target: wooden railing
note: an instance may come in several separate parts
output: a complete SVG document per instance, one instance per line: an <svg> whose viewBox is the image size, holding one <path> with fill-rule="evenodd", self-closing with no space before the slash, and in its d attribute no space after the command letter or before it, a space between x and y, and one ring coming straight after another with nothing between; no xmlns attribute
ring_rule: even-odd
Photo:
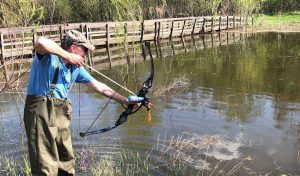
<svg viewBox="0 0 300 176"><path fill-rule="evenodd" d="M224 16L218 17L206 16L204 17L199 17L179 18L167 19L147 20L142 22L138 21L122 22L92 23L61 24L57 25L51 25L34 27L6 28L0 29L0 42L1 44L0 53L2 61L12 58L19 57L23 58L32 57L33 51L33 43L35 39L41 36L45 36L53 40L58 43L60 43L61 39L65 32L71 29L75 29L83 32L96 48L104 48L116 44L140 42L146 40L156 40L189 35L199 34L232 29L241 28L249 24L247 18L230 16Z"/></svg>

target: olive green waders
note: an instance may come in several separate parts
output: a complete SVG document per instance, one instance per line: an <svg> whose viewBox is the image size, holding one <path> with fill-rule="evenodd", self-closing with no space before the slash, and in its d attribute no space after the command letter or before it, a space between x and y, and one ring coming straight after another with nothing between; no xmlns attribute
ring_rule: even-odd
<svg viewBox="0 0 300 176"><path fill-rule="evenodd" d="M28 147L30 159L32 175L41 176L48 175L46 176L67 175L75 175L75 164L70 131L69 126L71 118L72 108L71 103L69 99L62 99L54 98L53 92L56 86L59 74L60 60L57 58L55 73L47 96L37 96L27 95L24 111L24 121L28 142Z"/></svg>
<svg viewBox="0 0 300 176"><path fill-rule="evenodd" d="M69 126L71 118L71 113L72 109L70 100L66 99L49 98L40 96L27 96L25 105L24 116L24 121L28 140L28 144L31 167L32 175L36 175L40 176L45 175L75 175L75 163Z"/></svg>

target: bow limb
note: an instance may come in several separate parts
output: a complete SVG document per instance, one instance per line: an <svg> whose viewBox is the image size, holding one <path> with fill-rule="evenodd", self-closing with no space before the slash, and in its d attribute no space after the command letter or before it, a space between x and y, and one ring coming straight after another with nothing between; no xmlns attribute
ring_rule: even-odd
<svg viewBox="0 0 300 176"><path fill-rule="evenodd" d="M80 135L81 137L97 134L103 133L111 130L122 124L127 121L128 116L133 113L132 112L134 106L135 105L131 104L124 110L126 111L122 112L120 116L119 117L119 118L113 126L104 128L99 130L97 130L86 132L85 133L81 132ZM140 107L142 106L138 107L138 109L142 108Z"/></svg>

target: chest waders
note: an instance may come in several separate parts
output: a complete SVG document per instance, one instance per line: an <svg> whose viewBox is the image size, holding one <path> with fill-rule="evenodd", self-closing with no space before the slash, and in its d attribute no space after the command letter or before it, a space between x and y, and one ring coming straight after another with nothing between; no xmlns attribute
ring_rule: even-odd
<svg viewBox="0 0 300 176"><path fill-rule="evenodd" d="M39 96L27 95L24 112L24 121L28 142L28 146L32 175L41 176L45 175L49 176L66 175L75 175L75 163L71 139L71 133L69 127L71 118L72 108L71 103L69 99L63 99L55 98L53 92L55 89L59 75L61 64L58 57L56 64L54 76L47 96Z"/></svg>

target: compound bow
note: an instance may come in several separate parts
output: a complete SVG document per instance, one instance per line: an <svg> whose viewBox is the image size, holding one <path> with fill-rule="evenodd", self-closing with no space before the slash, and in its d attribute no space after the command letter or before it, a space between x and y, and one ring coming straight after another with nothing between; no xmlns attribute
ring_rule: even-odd
<svg viewBox="0 0 300 176"><path fill-rule="evenodd" d="M90 131L89 132L90 127L86 132L80 132L80 136L82 137L90 135L98 134L106 132L111 130L117 127L127 121L128 116L135 113L143 106L145 106L149 112L150 108L149 107L150 100L146 97L146 95L149 91L149 90L152 86L154 75L154 63L152 55L150 48L150 43L148 42L144 42L145 46L146 46L150 56L151 64L151 70L150 74L147 79L143 84L142 88L139 91L137 95L139 97L143 97L144 99L141 103L141 104L138 108L134 110L134 104L130 104L120 115L118 119L115 123L115 124L109 127L103 128L98 130ZM100 115L102 111L101 111L99 115L98 116ZM106 107L105 105L104 109Z"/></svg>

